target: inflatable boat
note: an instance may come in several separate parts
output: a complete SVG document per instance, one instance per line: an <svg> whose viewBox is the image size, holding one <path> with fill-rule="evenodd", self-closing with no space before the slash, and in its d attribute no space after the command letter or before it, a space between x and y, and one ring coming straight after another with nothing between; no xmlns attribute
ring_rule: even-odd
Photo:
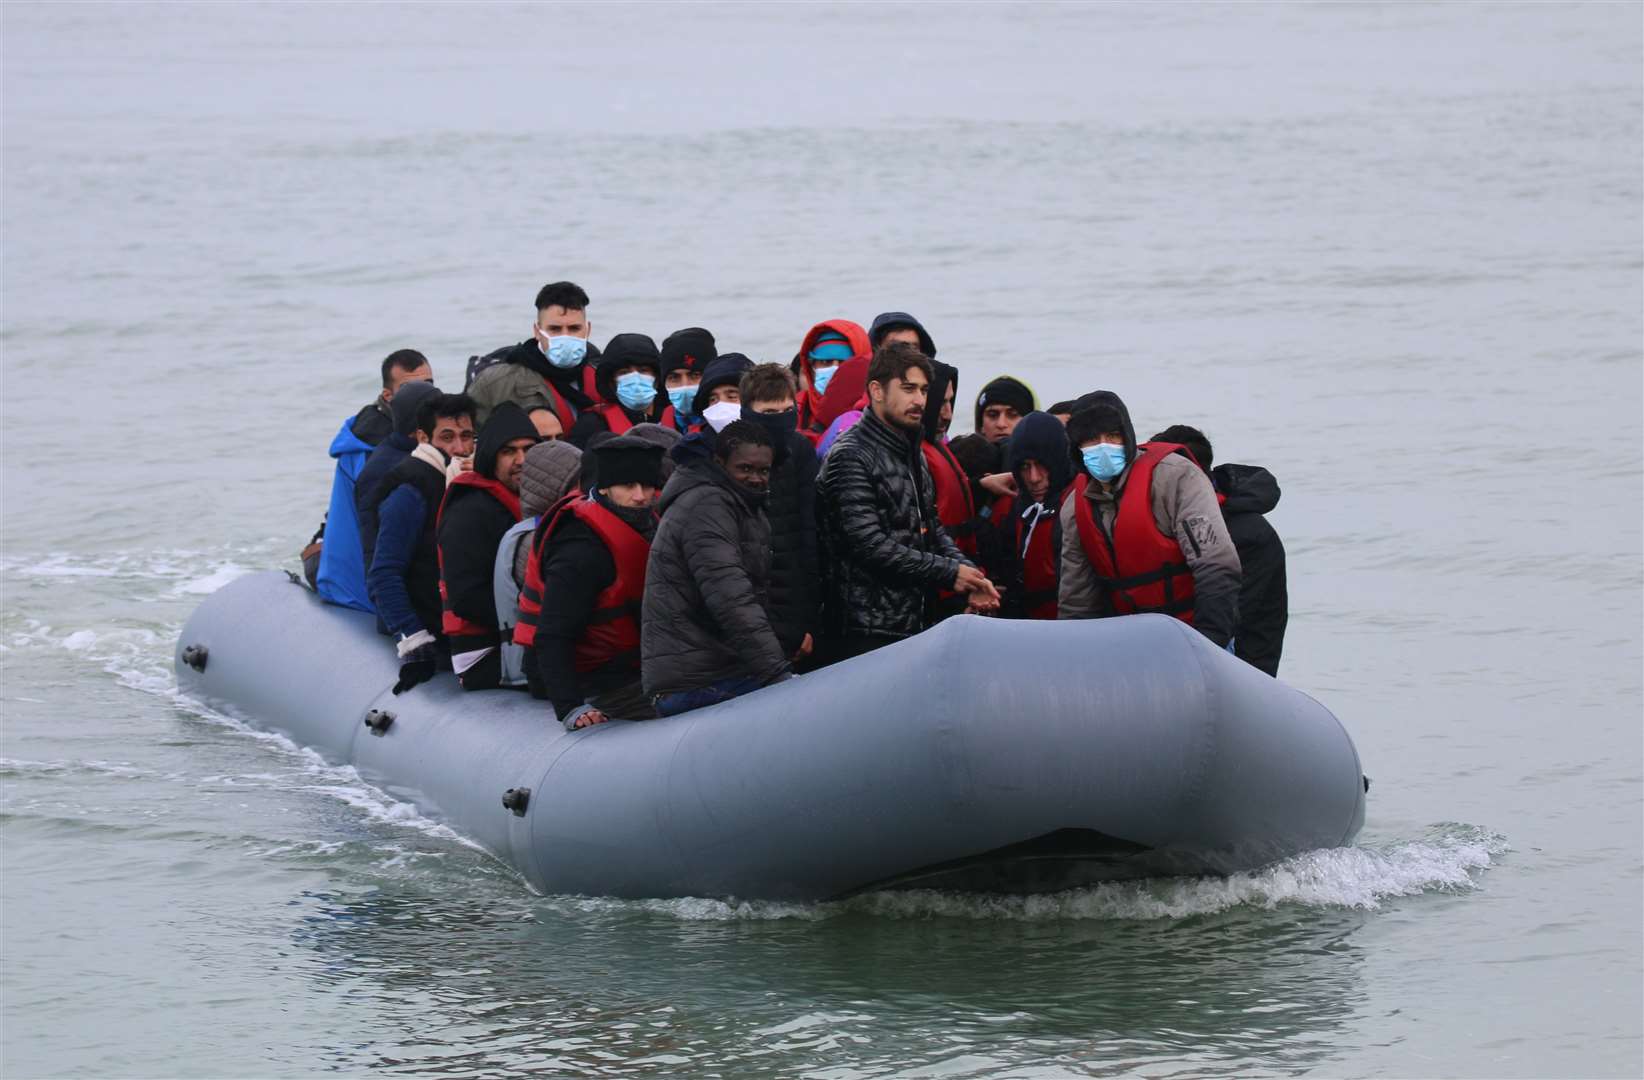
<svg viewBox="0 0 1644 1080"><path fill-rule="evenodd" d="M1306 695L1244 664L1174 618L1150 614L1087 622L1036 622L957 616L912 639L716 706L665 719L564 731L547 704L515 691L463 692L449 674L394 697L398 660L369 615L331 606L279 571L244 576L207 598L186 624L176 651L180 691L222 712L354 766L365 780L476 841L546 894L822 900L877 889L916 887L1007 893L1052 891L1107 880L1178 874L1227 874L1311 849L1346 845L1363 825L1366 786L1352 741L1334 715Z"/></svg>

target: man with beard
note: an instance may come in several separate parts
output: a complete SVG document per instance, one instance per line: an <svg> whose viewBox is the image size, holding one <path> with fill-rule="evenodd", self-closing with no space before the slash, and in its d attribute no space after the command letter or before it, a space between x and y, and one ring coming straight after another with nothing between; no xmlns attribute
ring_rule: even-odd
<svg viewBox="0 0 1644 1080"><path fill-rule="evenodd" d="M657 523L653 504L660 481L662 448L633 435L604 435L591 440L583 461L594 460L585 495L575 491L547 513L533 537L514 641L527 648L526 667L533 695L547 698L567 731L605 722L608 718L647 719L656 715L642 691L640 676L641 617L647 559Z"/></svg>
<svg viewBox="0 0 1644 1080"><path fill-rule="evenodd" d="M760 424L738 419L717 432L710 457L696 452L706 440L682 442L686 452L663 492L659 505L661 516L647 567L641 641L644 686L659 715L668 716L725 701L792 676L787 654L772 627L766 594L771 564L770 529L763 511L774 457L771 438Z"/></svg>
<svg viewBox="0 0 1644 1080"><path fill-rule="evenodd" d="M453 668L464 690L492 689L502 685L501 642L493 586L496 552L504 534L521 519L520 484L525 456L537 440L536 430L522 409L508 401L496 407L477 438L473 469L459 474L448 485L436 524L443 631L450 642Z"/></svg>
<svg viewBox="0 0 1644 1080"><path fill-rule="evenodd" d="M937 518L932 480L921 450L924 416L932 372L931 362L915 346L895 341L877 352L869 366L867 382L869 405L860 422L838 437L818 475L819 532L824 552L825 590L823 620L830 662L853 657L919 632L929 626L929 603L937 589L946 587L967 595L971 611L997 611L1000 598L992 583L956 546Z"/></svg>
<svg viewBox="0 0 1644 1080"><path fill-rule="evenodd" d="M561 281L543 286L535 300L536 315L530 339L484 358L485 363L472 378L467 392L476 404L476 422L483 427L492 409L507 400L527 411L540 406L553 410L563 432L571 431L580 413L600 401L594 380L599 351L588 344L591 327L587 314L589 299L585 291L573 283Z"/></svg>

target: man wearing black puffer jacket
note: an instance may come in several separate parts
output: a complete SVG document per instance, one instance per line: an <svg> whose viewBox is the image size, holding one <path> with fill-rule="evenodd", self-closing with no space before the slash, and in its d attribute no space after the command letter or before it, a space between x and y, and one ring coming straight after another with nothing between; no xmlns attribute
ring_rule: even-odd
<svg viewBox="0 0 1644 1080"><path fill-rule="evenodd" d="M664 489L659 505L661 517L647 562L641 632L641 663L644 688L661 716L668 716L727 700L792 676L791 667L771 625L765 594L771 564L770 533L763 511L773 455L770 437L758 424L738 419L715 436L711 456L701 435L688 436L673 451L678 466Z"/></svg>
<svg viewBox="0 0 1644 1080"><path fill-rule="evenodd" d="M824 462L817 481L819 526L825 576L823 618L828 661L837 662L920 632L929 624L929 606L937 590L945 587L968 596L973 612L997 611L1000 598L992 583L957 547L937 518L932 480L921 450L922 422L932 375L931 361L914 346L895 341L876 352L866 374L869 405L860 422L838 437Z"/></svg>
<svg viewBox="0 0 1644 1080"><path fill-rule="evenodd" d="M798 433L797 384L790 370L783 364L767 363L754 366L739 380L742 419L762 426L771 439L774 455L765 512L770 528L770 554L769 607L772 623L786 654L800 662L812 655L819 630L819 576L815 508L815 482L820 463L809 440Z"/></svg>

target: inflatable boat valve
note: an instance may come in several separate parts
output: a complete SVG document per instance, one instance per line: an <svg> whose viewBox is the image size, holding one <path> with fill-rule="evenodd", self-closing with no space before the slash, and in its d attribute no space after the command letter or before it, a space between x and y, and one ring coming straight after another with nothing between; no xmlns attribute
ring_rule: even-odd
<svg viewBox="0 0 1644 1080"><path fill-rule="evenodd" d="M208 657L208 650L205 646L196 644L185 647L181 655L182 661L198 672L203 672L206 668Z"/></svg>
<svg viewBox="0 0 1644 1080"><path fill-rule="evenodd" d="M531 793L529 788L511 788L504 792L501 802L504 808L510 810L517 816L525 816L529 802Z"/></svg>
<svg viewBox="0 0 1644 1080"><path fill-rule="evenodd" d="M364 719L365 726L371 731L373 735L380 736L384 735L396 718L395 714L386 710L372 709L366 715Z"/></svg>

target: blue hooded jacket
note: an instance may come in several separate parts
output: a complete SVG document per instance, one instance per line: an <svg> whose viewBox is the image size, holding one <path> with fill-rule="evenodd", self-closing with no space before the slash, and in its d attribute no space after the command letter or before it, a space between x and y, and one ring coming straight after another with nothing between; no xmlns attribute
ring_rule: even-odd
<svg viewBox="0 0 1644 1080"><path fill-rule="evenodd" d="M354 497L355 481L374 447L353 434L354 416L344 421L330 447L329 453L336 461L317 578L317 591L322 598L334 604L374 613L367 591Z"/></svg>

